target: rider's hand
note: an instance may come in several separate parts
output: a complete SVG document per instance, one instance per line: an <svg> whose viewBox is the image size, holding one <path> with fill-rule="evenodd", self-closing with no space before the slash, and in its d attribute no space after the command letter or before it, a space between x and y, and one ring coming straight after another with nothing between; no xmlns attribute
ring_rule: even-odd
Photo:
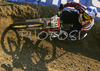
<svg viewBox="0 0 100 71"><path fill-rule="evenodd" d="M59 10L62 10L64 8L64 4L60 4Z"/></svg>

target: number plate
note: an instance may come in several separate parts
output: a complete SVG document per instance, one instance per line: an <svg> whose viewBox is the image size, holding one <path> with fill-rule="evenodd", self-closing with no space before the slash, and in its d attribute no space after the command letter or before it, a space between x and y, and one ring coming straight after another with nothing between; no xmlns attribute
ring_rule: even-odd
<svg viewBox="0 0 100 71"><path fill-rule="evenodd" d="M60 26L60 17L59 17L56 15L52 17L51 20L51 28L61 27Z"/></svg>

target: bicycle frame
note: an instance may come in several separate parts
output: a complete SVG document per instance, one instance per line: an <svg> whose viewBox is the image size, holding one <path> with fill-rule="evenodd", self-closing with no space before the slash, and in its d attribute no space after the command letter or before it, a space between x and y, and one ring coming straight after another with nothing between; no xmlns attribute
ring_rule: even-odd
<svg viewBox="0 0 100 71"><path fill-rule="evenodd" d="M30 27L29 25L27 29L35 30L40 29L38 30L43 30L47 32L49 32L47 30L51 31L60 30L61 30L61 24L60 19L60 15L62 12L63 11L58 11L57 15L54 16L50 18L45 18L31 19L25 21L28 22L34 22L38 21L44 23L43 26L39 27L31 27L31 24Z"/></svg>

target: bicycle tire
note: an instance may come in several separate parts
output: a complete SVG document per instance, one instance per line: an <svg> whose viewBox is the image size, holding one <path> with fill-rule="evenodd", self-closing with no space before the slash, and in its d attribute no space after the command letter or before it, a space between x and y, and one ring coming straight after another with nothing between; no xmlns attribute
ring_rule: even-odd
<svg viewBox="0 0 100 71"><path fill-rule="evenodd" d="M10 28L19 29L24 29L28 27L30 24L32 28L33 27L42 27L44 23L42 22L16 22L14 23L9 26Z"/></svg>

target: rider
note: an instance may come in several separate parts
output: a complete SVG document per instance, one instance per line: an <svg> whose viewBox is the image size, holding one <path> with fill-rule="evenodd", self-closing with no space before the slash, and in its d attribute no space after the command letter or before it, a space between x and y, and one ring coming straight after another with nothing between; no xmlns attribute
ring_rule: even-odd
<svg viewBox="0 0 100 71"><path fill-rule="evenodd" d="M78 11L74 11L70 10L68 11L66 10L62 12L61 21L62 19L63 23L68 24L74 24L73 27L70 28L67 32L69 33L74 30L77 30L78 32L77 34L77 32L72 35L78 38L78 34L80 33L80 38L84 38L87 34L89 30L93 27L94 23L94 19L97 15L97 11L96 7L91 6L87 7L83 5L79 4L81 3L71 2L69 2L65 4L61 4L59 8L61 10L66 7L73 7ZM69 38L72 38L70 35Z"/></svg>

